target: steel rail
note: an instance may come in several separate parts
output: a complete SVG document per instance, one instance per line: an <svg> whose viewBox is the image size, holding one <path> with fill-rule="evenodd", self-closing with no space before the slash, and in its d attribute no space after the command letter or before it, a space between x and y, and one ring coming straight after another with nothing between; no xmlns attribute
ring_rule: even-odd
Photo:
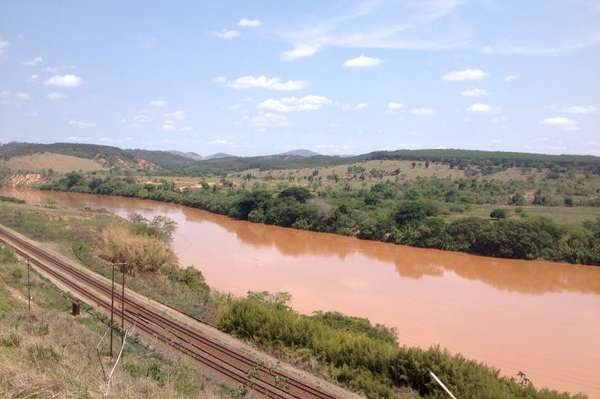
<svg viewBox="0 0 600 399"><path fill-rule="evenodd" d="M182 323L166 317L126 296L124 301L127 305L124 316L130 324L135 320L130 315L131 309L135 309L136 320L144 319L145 323L138 324L137 328L154 337L166 344L236 381L248 385L254 390L268 397L332 399L336 397L306 384L297 379L274 370L247 356L232 350L204 336ZM31 252L35 256L49 261L63 271L75 278L106 294L110 294L110 287L44 250L0 227L0 235L4 235L8 240L0 239L12 246L22 255L31 258L40 268L103 308L110 309L110 305L68 278L57 272L42 261L31 257ZM154 325L176 337L176 341L152 327ZM222 366L213 360L206 357L207 355L225 363L227 367ZM251 377L246 374L253 368L257 373ZM121 295L116 293L117 300L122 301ZM228 367L235 369L233 373ZM117 310L118 317L122 314ZM227 363L223 358L229 358Z"/></svg>

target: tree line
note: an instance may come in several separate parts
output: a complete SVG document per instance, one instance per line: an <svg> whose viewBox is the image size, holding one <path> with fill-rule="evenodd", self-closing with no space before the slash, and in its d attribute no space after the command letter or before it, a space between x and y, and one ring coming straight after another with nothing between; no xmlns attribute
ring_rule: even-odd
<svg viewBox="0 0 600 399"><path fill-rule="evenodd" d="M314 193L306 188L292 186L281 189L256 189L248 190L204 184L201 189L177 190L173 182L165 180L157 184L139 183L132 177L109 177L103 178L70 173L61 179L43 187L47 189L134 197L175 203L207 210L243 220L308 230L357 236L361 238L422 247L461 251L489 256L525 259L544 259L577 263L600 265L600 218L577 227L561 225L547 218L530 216L516 208L515 218L505 218L506 214L496 213L494 218L462 217L453 220L443 217L450 211L457 212L473 203L486 203L488 196L494 197L494 192L503 184L497 182L461 183L464 187L441 190L446 181L437 184L433 179L424 179L412 185L406 186L389 183L376 184L369 189L358 190L346 189L335 191Z"/></svg>

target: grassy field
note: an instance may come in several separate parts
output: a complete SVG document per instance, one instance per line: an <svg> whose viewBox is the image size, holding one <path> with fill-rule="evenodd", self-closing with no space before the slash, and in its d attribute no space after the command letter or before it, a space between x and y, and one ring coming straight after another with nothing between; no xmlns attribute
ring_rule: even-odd
<svg viewBox="0 0 600 399"><path fill-rule="evenodd" d="M6 161L1 162L0 165L14 170L45 171L51 169L59 173L64 173L75 170L80 170L84 172L98 171L106 169L101 162L91 159L87 159L69 155L50 153L39 153L37 154L25 155L12 158Z"/></svg>
<svg viewBox="0 0 600 399"><path fill-rule="evenodd" d="M106 328L103 318L84 305L81 316L73 317L69 314L72 301L33 271L31 277L32 307L31 312L27 312L26 266L14 259L5 248L1 248L0 265L0 379L0 398L83 398L100 397L104 383L95 348ZM194 365L174 354L147 347L135 338L130 338L126 346L121 364L116 370L111 386L110 397L138 399L147 398L217 398L240 397L240 388L224 386L202 375ZM110 364L110 358L104 355L102 361L107 368Z"/></svg>
<svg viewBox="0 0 600 399"><path fill-rule="evenodd" d="M579 225L585 221L600 217L600 208L596 207L564 207L523 206L519 207L509 206L500 206L487 205L483 206L477 206L460 213L449 214L446 218L449 220L454 220L461 217L470 216L485 218L489 218L493 209L506 209L510 218L519 218L531 216L542 216L550 219L558 223L566 225Z"/></svg>

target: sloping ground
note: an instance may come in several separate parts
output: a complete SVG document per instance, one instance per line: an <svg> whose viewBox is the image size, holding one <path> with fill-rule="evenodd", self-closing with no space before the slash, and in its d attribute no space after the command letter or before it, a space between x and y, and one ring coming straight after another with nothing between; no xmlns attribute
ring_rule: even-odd
<svg viewBox="0 0 600 399"><path fill-rule="evenodd" d="M51 169L56 172L63 173L76 170L87 172L102 170L107 169L100 161L92 159L87 159L74 156L54 153L38 153L34 154L14 157L2 162L1 165L9 168L15 170L21 169L31 171L39 171Z"/></svg>

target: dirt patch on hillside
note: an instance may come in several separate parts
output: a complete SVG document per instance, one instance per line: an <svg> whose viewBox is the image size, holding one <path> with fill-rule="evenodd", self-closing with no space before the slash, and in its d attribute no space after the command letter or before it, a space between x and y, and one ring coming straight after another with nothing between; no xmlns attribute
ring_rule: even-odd
<svg viewBox="0 0 600 399"><path fill-rule="evenodd" d="M19 169L31 171L36 171L52 169L56 172L63 173L76 170L87 172L102 170L107 168L102 163L96 160L88 159L67 155L52 153L40 153L16 157L3 162L2 165L14 170Z"/></svg>

